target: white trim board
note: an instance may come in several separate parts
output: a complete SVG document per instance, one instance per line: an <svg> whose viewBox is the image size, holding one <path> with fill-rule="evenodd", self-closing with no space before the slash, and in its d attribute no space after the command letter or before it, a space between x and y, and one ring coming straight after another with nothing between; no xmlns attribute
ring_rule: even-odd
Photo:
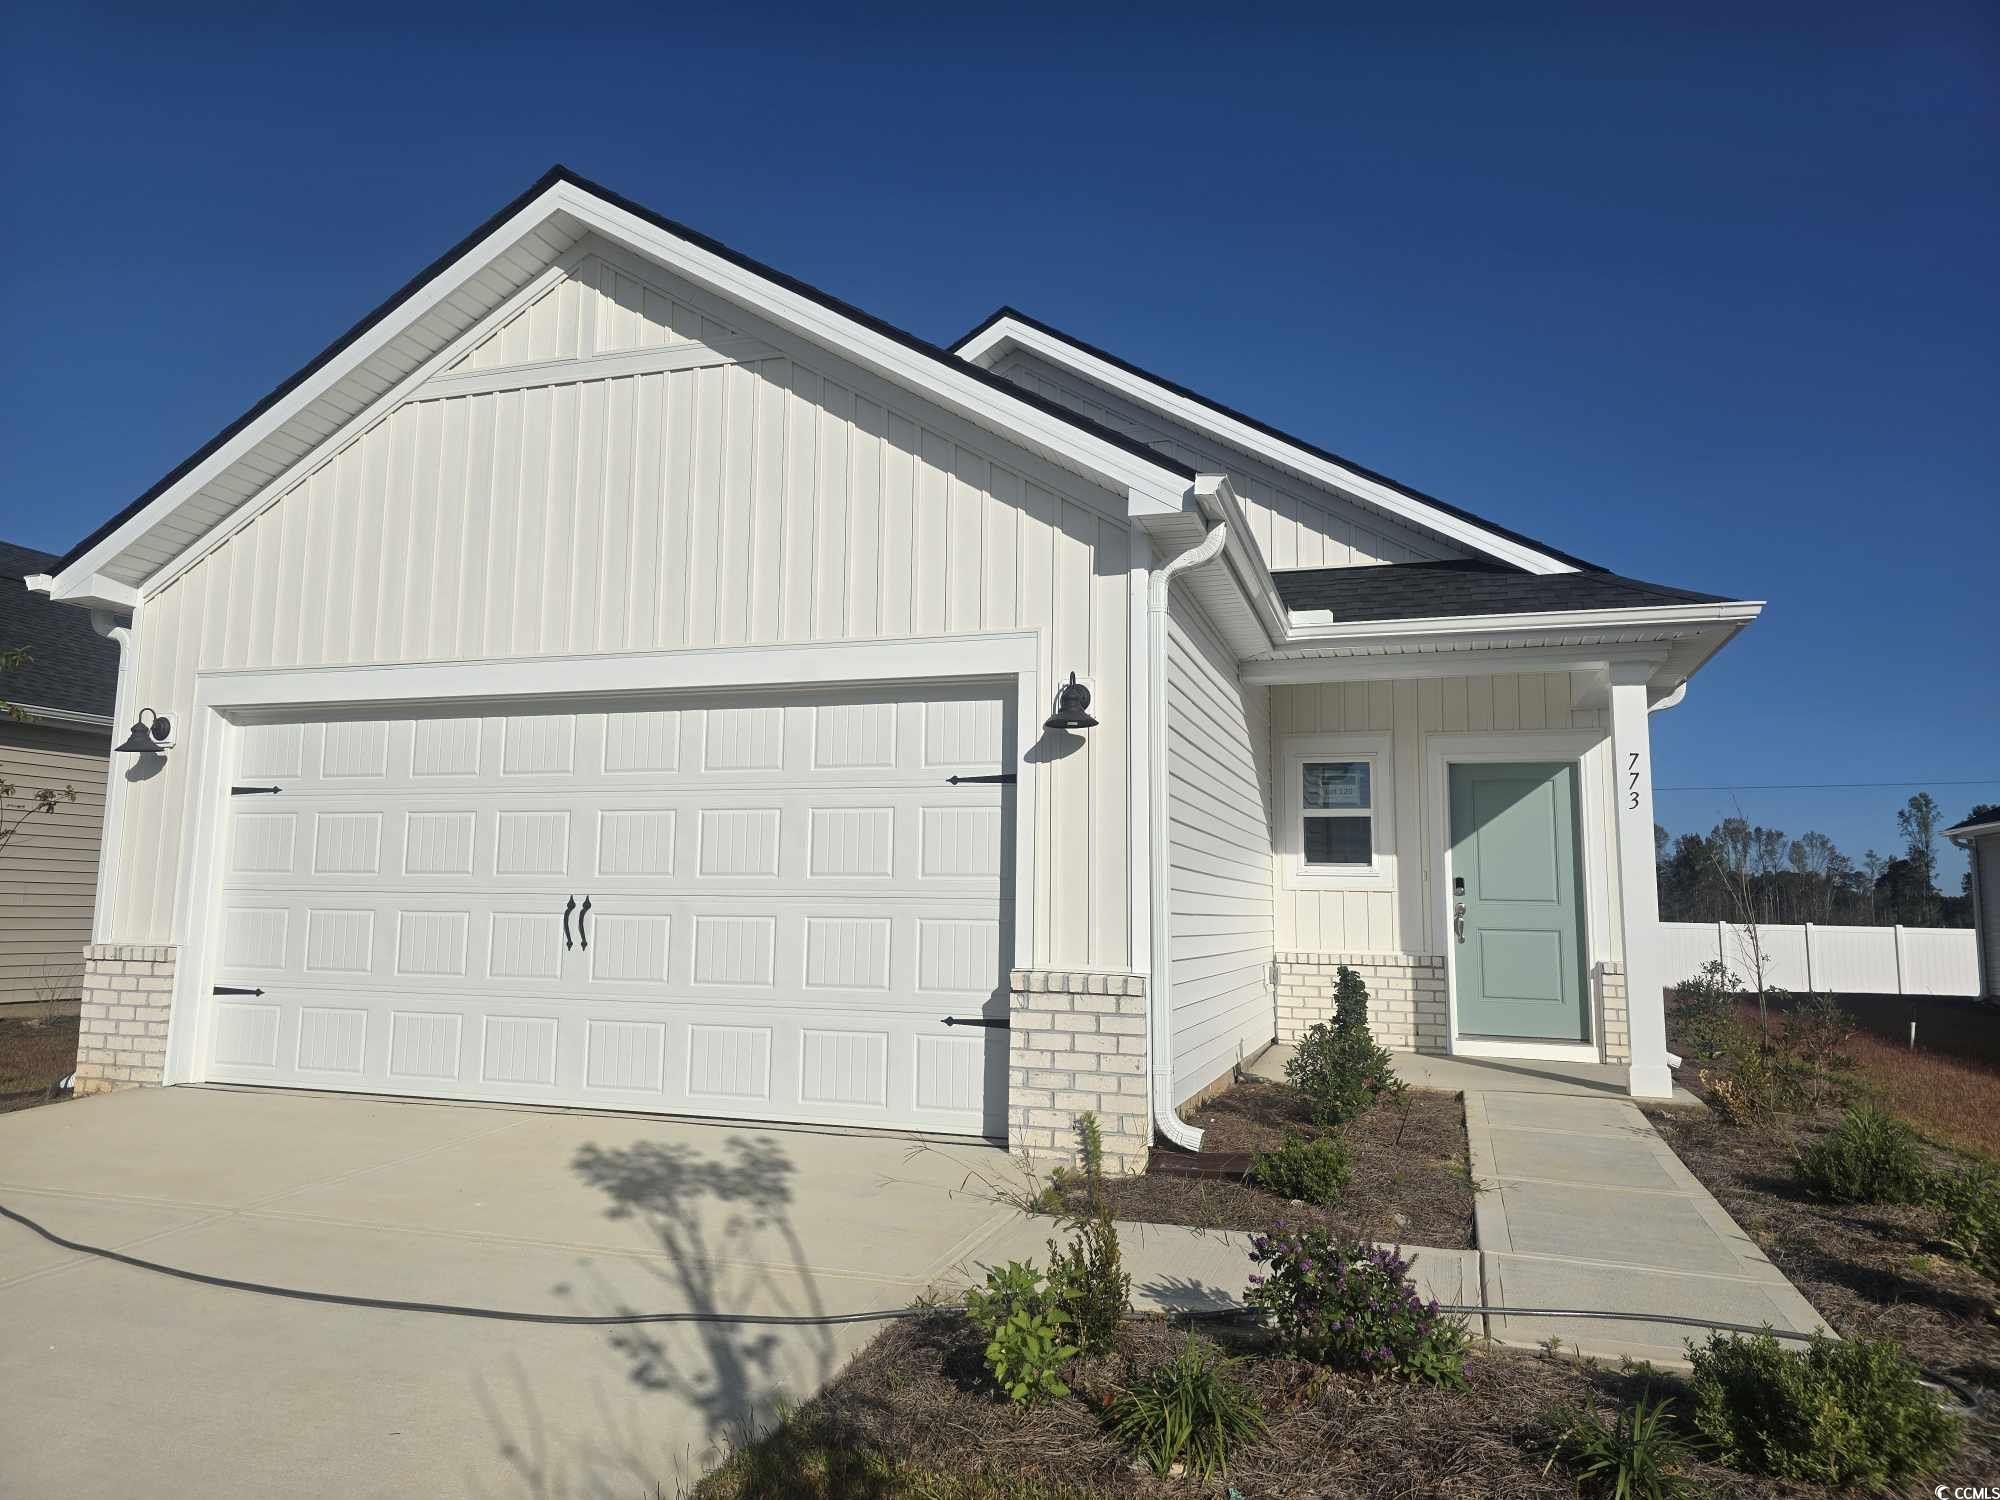
<svg viewBox="0 0 2000 1500"><path fill-rule="evenodd" d="M1429 809L1425 878L1429 886L1425 908L1433 937L1429 951L1445 954L1448 1012L1447 1047L1453 1055L1536 1057L1558 1060L1598 1057L1597 1018L1589 991L1592 966L1604 956L1605 935L1613 928L1603 881L1612 832L1608 803L1609 731L1585 730L1432 733L1424 738L1425 791ZM1455 945L1452 934L1449 844L1450 809L1448 770L1453 763L1538 762L1568 762L1576 765L1580 821L1577 878L1581 886L1584 945L1581 980L1584 1006L1593 1034L1583 1043L1489 1041L1460 1042Z"/></svg>
<svg viewBox="0 0 2000 1500"><path fill-rule="evenodd" d="M208 977L219 940L219 875L238 725L335 714L402 717L521 709L593 711L642 707L748 690L793 690L948 680L1015 679L1014 967L1034 967L1037 780L1027 753L1041 735L1040 632L1027 630L912 639L396 665L206 671L196 674L195 696L178 739L194 762L187 790L189 817L171 929L182 939L170 1013L164 1083L200 1082L205 1064L198 1051L207 1033Z"/></svg>

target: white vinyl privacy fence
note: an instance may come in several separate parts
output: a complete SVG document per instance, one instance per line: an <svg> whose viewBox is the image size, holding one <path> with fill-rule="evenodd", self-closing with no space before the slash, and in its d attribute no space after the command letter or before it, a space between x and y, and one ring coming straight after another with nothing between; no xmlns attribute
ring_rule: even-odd
<svg viewBox="0 0 2000 1500"><path fill-rule="evenodd" d="M1763 950L1765 986L1793 990L1859 994L1978 995L1979 987L1975 933L1969 929L1803 925L1763 925L1754 930ZM1694 975L1703 964L1719 958L1754 988L1755 950L1748 928L1728 923L1661 923L1662 966L1670 984Z"/></svg>

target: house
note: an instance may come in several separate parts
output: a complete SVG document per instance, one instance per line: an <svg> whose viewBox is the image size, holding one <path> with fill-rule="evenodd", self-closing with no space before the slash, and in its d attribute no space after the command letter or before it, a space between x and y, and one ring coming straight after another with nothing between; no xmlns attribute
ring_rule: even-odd
<svg viewBox="0 0 2000 1500"><path fill-rule="evenodd" d="M18 665L0 667L0 755L0 823L0 1016L12 1008L78 1000L83 973L82 947L90 940L118 664L116 648L94 632L85 616L23 589L25 578L45 573L57 560L52 554L0 541L0 652L25 652ZM59 798L47 811L34 811L38 792L56 792Z"/></svg>
<svg viewBox="0 0 2000 1500"><path fill-rule="evenodd" d="M38 585L122 640L118 721L169 722L168 743L110 784L111 880L91 946L80 1088L197 1080L618 1108L1002 1138L1032 1156L1067 1154L1080 1111L1097 1114L1113 1165L1137 1165L1154 1136L1196 1143L1177 1111L1250 1053L1327 1013L1334 963L1361 967L1389 1045L1490 1056L1614 1061L1640 1097L1669 1093L1658 964L1649 721L1760 607L1630 580L1366 470L1008 310L945 351L557 167L62 559Z"/></svg>
<svg viewBox="0 0 2000 1500"><path fill-rule="evenodd" d="M1969 862L1969 886L1978 970L1978 994L1984 998L2000 998L2000 812L1984 804L1968 818L1945 830L1946 836L1966 850Z"/></svg>

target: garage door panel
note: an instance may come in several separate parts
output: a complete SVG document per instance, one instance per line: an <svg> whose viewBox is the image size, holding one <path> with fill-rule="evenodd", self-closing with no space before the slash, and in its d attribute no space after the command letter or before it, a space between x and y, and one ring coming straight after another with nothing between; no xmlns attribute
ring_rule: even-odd
<svg viewBox="0 0 2000 1500"><path fill-rule="evenodd" d="M1011 791L997 784L944 785L943 775L988 774L1006 763L1007 704L989 689L951 690L578 715L535 714L257 726L240 732L237 779L270 777L280 793L232 800L215 984L264 994L216 998L208 1076L230 1080L1003 1135L1006 1033L944 1020L1004 1019L1011 905Z"/></svg>

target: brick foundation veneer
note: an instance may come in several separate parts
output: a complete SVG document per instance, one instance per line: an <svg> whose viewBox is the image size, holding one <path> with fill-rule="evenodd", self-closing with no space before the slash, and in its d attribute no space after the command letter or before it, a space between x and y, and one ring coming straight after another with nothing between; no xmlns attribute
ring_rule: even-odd
<svg viewBox="0 0 2000 1500"><path fill-rule="evenodd" d="M1015 970L1011 972L1008 1144L1011 1151L1036 1164L1077 1166L1081 1161L1076 1119L1085 1112L1094 1113L1100 1126L1106 1173L1122 1174L1143 1172L1151 1140L1145 1061L1147 1021L1146 981L1141 976L1115 973Z"/></svg>
<svg viewBox="0 0 2000 1500"><path fill-rule="evenodd" d="M1333 1019L1337 970L1342 964L1355 970L1369 990L1369 1027L1380 1044L1392 1050L1442 1054L1447 1051L1448 1018L1445 965L1443 956L1367 953L1279 952L1276 956L1278 1042L1293 1043L1313 1024Z"/></svg>
<svg viewBox="0 0 2000 1500"><path fill-rule="evenodd" d="M161 1083L177 949L168 945L94 944L86 947L75 1085L77 1096Z"/></svg>
<svg viewBox="0 0 2000 1500"><path fill-rule="evenodd" d="M1623 963L1606 961L1595 966L1597 1025L1600 1055L1604 1063L1629 1064L1631 1056L1627 987Z"/></svg>

